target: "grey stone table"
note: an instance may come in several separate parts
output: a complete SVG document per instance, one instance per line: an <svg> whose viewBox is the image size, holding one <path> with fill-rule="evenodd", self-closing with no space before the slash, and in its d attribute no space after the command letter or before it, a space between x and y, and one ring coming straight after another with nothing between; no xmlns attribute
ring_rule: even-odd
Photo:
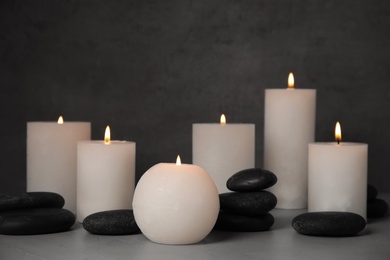
<svg viewBox="0 0 390 260"><path fill-rule="evenodd" d="M351 259L390 260L390 218L389 214L383 218L370 220L365 230L355 237L336 238L324 237L314 237L299 235L291 226L291 221L295 216L306 211L303 210L280 210L276 209L271 212L275 218L275 223L270 231L251 233L212 231L200 244L175 246L155 244L141 234L124 236L99 236L90 234L84 230L80 224L75 224L71 231L62 233L30 236L10 236L0 235L0 260L22 259L27 260L86 259L90 260L109 259L199 259L293 259L339 259L346 260ZM380 198L390 202L390 194L378 194Z"/></svg>

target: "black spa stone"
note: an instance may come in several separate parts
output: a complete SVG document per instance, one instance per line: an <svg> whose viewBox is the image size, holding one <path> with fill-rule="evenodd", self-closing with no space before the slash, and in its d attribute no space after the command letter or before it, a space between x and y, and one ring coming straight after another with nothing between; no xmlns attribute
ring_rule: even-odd
<svg viewBox="0 0 390 260"><path fill-rule="evenodd" d="M75 217L73 213L65 209L51 208L37 208L35 209L23 209L0 212L0 234L9 235L29 235L53 233L69 230L75 222Z"/></svg>
<svg viewBox="0 0 390 260"><path fill-rule="evenodd" d="M349 236L354 236L365 228L366 224L365 219L361 216L355 213L347 212L309 212L311 213L306 213L296 216L292 221L292 227L299 233L304 235L319 236L344 237Z"/></svg>
<svg viewBox="0 0 390 260"><path fill-rule="evenodd" d="M269 229L274 223L274 218L269 212L263 215L253 216L240 215L231 213L224 211L220 211L218 217L217 221L214 227L215 230L231 231L240 232L254 232L265 231Z"/></svg>
<svg viewBox="0 0 390 260"><path fill-rule="evenodd" d="M62 208L65 202L63 197L57 193L49 192L26 192L22 193L2 194L0 196L0 212L3 211L18 209L45 208Z"/></svg>
<svg viewBox="0 0 390 260"><path fill-rule="evenodd" d="M226 211L242 215L259 215L267 213L271 210L276 206L277 200L276 196L272 193L267 191L262 191L260 192L253 192L247 193L231 192L219 194L220 202L220 209Z"/></svg>
<svg viewBox="0 0 390 260"><path fill-rule="evenodd" d="M381 199L377 198L377 199L370 201L367 202L367 218L379 218L385 216L388 210L388 206L387 202Z"/></svg>
<svg viewBox="0 0 390 260"><path fill-rule="evenodd" d="M83 224L84 229L91 233L95 234L104 235L127 235L139 233L140 231L135 221L133 210L122 209L124 210L112 210L99 212L92 214L88 216L84 219Z"/></svg>
<svg viewBox="0 0 390 260"><path fill-rule="evenodd" d="M263 169L257 168L252 168L250 169L246 169L238 172L231 176L227 181L227 188L232 191L243 192L247 192L260 191L264 189L268 188L272 186L277 182L277 178L275 174L269 171Z"/></svg>
<svg viewBox="0 0 390 260"><path fill-rule="evenodd" d="M371 201L376 199L378 192L376 188L372 185L368 184L367 187L367 201Z"/></svg>

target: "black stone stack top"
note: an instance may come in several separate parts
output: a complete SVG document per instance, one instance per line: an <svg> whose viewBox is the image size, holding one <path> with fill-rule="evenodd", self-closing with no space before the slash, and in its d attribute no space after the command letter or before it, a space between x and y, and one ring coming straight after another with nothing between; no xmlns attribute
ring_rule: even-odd
<svg viewBox="0 0 390 260"><path fill-rule="evenodd" d="M48 192L23 192L25 193L4 194L0 194L0 234L9 235L28 235L43 234L61 232L68 230L72 227L75 222L75 217L73 213L68 210L62 208L65 202L62 196L56 193Z"/></svg>
<svg viewBox="0 0 390 260"><path fill-rule="evenodd" d="M277 198L273 193L264 190L274 185L277 181L276 175L269 171L258 168L253 168L240 171L231 176L227 181L227 188L233 192L230 192L219 194L220 202L220 210L216 224L213 229L219 230L245 232L255 232L268 230L273 225L274 221L273 217L269 212L277 205Z"/></svg>

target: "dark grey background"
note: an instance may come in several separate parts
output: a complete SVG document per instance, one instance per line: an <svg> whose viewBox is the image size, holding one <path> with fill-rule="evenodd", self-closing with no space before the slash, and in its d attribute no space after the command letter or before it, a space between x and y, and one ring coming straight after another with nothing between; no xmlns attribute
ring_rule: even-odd
<svg viewBox="0 0 390 260"><path fill-rule="evenodd" d="M41 0L29 1L1 0L0 5L0 139L1 143L0 170L0 192L21 191L25 190L26 148L26 121L55 121L61 113L67 121L92 121L92 139L102 139L105 126L110 124L114 139L137 141L137 177L154 164L162 161L173 162L178 152L186 163L191 162L192 123L217 122L220 114L225 113L229 122L256 123L256 165L262 167L263 146L264 88L286 88L288 71L295 72L297 88L317 88L316 141L332 141L335 121L341 121L344 140L369 143L369 181L381 191L389 191L390 117L390 0L328 0L324 1L270 0L247 1L185 0L163 1L159 0L87 1L74 0L64 1Z"/></svg>

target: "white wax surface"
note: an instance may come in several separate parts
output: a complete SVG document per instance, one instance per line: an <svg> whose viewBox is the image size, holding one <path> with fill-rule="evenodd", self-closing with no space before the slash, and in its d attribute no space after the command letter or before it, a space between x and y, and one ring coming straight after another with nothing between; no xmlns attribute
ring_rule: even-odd
<svg viewBox="0 0 390 260"><path fill-rule="evenodd" d="M227 180L235 173L242 170L255 167L255 124L229 124L224 125L213 123L209 124L193 124L192 142L193 160L193 164L198 165L207 171L214 181L217 187L219 193L228 192L226 185Z"/></svg>
<svg viewBox="0 0 390 260"><path fill-rule="evenodd" d="M152 241L165 244L189 244L199 242L210 233L216 221L219 211L219 200L217 188L208 174L200 166L186 164L178 165L171 163L159 163L144 173L137 185L134 196L133 205L134 214L137 224L145 236Z"/></svg>
<svg viewBox="0 0 390 260"><path fill-rule="evenodd" d="M78 157L77 180L77 220L82 223L84 218L93 213L101 211L120 209L131 209L135 183L135 171L136 143L124 141L112 141L108 146L102 141L87 141L78 143Z"/></svg>
<svg viewBox="0 0 390 260"><path fill-rule="evenodd" d="M335 142L331 143L315 143L309 144L309 178L308 185L309 191L309 199L308 212L319 211L344 211L356 213L366 218L367 192L367 167L368 145L360 143L348 143L342 142L339 146Z"/></svg>
<svg viewBox="0 0 390 260"><path fill-rule="evenodd" d="M89 122L66 122L63 124L58 124L55 122L27 122L27 192L38 191L48 191L58 193L64 197L65 201L64 207L76 214L76 191L77 157L77 142L81 140L89 140L91 135L91 126Z"/></svg>
<svg viewBox="0 0 390 260"><path fill-rule="evenodd" d="M310 89L296 89L292 90L282 89L266 89L265 94L265 110L264 133L264 168L273 172L278 178L277 183L272 187L269 190L275 194L278 200L276 208L289 209L299 209L307 207L307 169L308 143L314 142L315 130L316 96L316 90Z"/></svg>

